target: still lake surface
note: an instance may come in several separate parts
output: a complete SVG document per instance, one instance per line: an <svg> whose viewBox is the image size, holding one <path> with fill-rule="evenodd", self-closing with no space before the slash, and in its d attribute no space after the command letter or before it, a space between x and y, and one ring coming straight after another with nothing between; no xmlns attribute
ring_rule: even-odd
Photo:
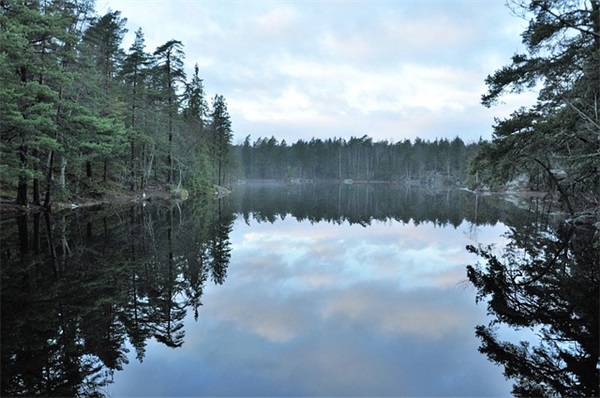
<svg viewBox="0 0 600 398"><path fill-rule="evenodd" d="M100 392L112 397L131 396L510 396L511 385L499 369L478 352L474 326L487 323L485 304L475 305L475 289L466 282L465 266L478 260L464 249L467 244L503 244L502 233L527 213L499 197L484 197L460 190L437 192L392 185L300 185L262 184L238 186L230 196L211 202L193 201L62 213L47 219L41 216L2 221L2 395L43 393Z"/></svg>

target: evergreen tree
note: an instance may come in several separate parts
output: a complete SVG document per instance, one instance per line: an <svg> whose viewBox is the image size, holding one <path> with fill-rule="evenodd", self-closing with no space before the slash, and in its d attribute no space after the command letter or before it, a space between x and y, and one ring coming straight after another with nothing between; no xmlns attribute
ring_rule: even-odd
<svg viewBox="0 0 600 398"><path fill-rule="evenodd" d="M226 168L232 165L232 147L231 147L233 136L230 117L227 109L227 105L224 97L218 94L213 98L212 105L212 111L210 115L211 125L212 145L215 162L215 166L217 177L217 185L223 185L225 178Z"/></svg>
<svg viewBox="0 0 600 398"><path fill-rule="evenodd" d="M190 82L186 84L185 90L183 96L185 104L183 111L183 116L188 123L198 123L199 133L202 133L207 115L208 115L208 105L205 96L203 81L199 76L199 69L198 64L195 64L194 69L194 74Z"/></svg>
<svg viewBox="0 0 600 398"><path fill-rule="evenodd" d="M161 93L162 99L166 102L168 146L167 151L167 183L171 183L174 181L173 150L174 123L178 114L179 106L179 96L177 92L178 84L185 84L185 74L183 66L184 53L182 43L177 40L171 40L156 49L153 55L157 57L157 68L161 85Z"/></svg>
<svg viewBox="0 0 600 398"><path fill-rule="evenodd" d="M7 174L3 179L17 183L17 204L28 205L28 182L33 181L33 203L40 204L40 179L45 173L47 184L45 205L49 207L54 156L62 141L57 123L64 114L64 91L73 80L75 75L71 69L76 55L76 44L81 34L80 29L91 9L91 2L59 1L36 2L29 3L11 2L2 3L2 56L0 60L2 71L1 91L3 120L1 133L5 167ZM41 169L46 163L46 173Z"/></svg>
<svg viewBox="0 0 600 398"><path fill-rule="evenodd" d="M96 157L101 159L103 166L103 181L108 181L108 173L109 163L120 160L118 155L123 155L126 143L126 136L123 121L123 116L125 105L121 98L120 81L116 78L124 56L121 46L124 34L128 31L124 28L127 19L121 19L119 11L110 11L101 18L95 18L83 36L83 53L90 63L80 72L88 74L88 93L94 93L79 101L85 103L88 110L88 122L87 151L89 155L86 163L87 177L92 179L92 162Z"/></svg>
<svg viewBox="0 0 600 398"><path fill-rule="evenodd" d="M145 136L144 107L146 103L146 80L151 61L151 56L145 52L144 36L140 27L135 33L135 38L133 43L123 61L121 69L121 75L124 81L125 91L125 100L127 104L126 120L125 121L128 131L130 146L129 169L130 167L130 186L131 190L135 190L137 186L137 174L139 166L139 159L144 160L144 156L137 153L136 143L141 140L147 141ZM143 180L140 185L144 186Z"/></svg>
<svg viewBox="0 0 600 398"><path fill-rule="evenodd" d="M534 0L530 2L520 1L516 6L525 14L530 13L532 18L528 27L522 35L528 54L514 54L511 64L498 70L486 80L489 90L482 98L485 106L492 106L506 92L518 92L539 86L539 96L536 104L529 108L522 108L514 112L509 118L496 121L493 140L478 157L475 165L476 169L488 169L492 171L491 177L501 184L524 172L536 188L557 190L567 210L573 213L578 205L572 202L588 202L587 207L600 190L600 143L598 139L600 128L600 115L597 111L600 95L600 5L596 0L578 2Z"/></svg>
<svg viewBox="0 0 600 398"><path fill-rule="evenodd" d="M187 172L186 186L197 190L203 187L208 187L213 175L209 149L209 137L207 125L208 107L202 80L199 76L199 69L197 63L194 68L194 73L191 79L186 85L183 94L183 108L182 113L184 125L180 139L177 146L178 159Z"/></svg>

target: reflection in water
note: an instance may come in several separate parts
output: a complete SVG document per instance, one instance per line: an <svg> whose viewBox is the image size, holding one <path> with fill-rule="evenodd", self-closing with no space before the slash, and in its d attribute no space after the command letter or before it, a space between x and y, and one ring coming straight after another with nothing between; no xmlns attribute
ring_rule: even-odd
<svg viewBox="0 0 600 398"><path fill-rule="evenodd" d="M346 221L353 224L369 225L372 220L394 220L406 223L411 220L417 224L427 221L440 225L458 226L465 220L477 225L490 224L505 220L511 210L514 214L515 206L511 207L500 197L481 197L461 190L453 189L442 192L433 192L415 187L391 184L341 184L337 185L319 184L289 185L271 184L240 186L236 196L238 200L236 206L247 220L250 213L256 220L272 222L289 214L299 220L307 220L313 222L325 221L339 223Z"/></svg>
<svg viewBox="0 0 600 398"><path fill-rule="evenodd" d="M114 396L147 395L159 390L170 396L200 395L217 396L348 396L353 395L432 396L449 395L472 396L505 396L509 390L499 370L478 353L473 327L485 320L484 308L474 306L473 291L460 283L465 279L464 265L473 259L463 249L469 225L465 223L456 228L441 228L428 221L420 224L375 221L367 228L354 224L312 223L288 217L273 223L248 220L248 225L241 217L235 222L231 235L232 253L227 282L222 286L206 288L201 315L197 323L188 322L184 353L178 353L151 346L144 364L132 363L126 371L115 376L116 384L110 389ZM479 230L479 238L488 242L505 228L487 226ZM140 386L139 379L149 380Z"/></svg>
<svg viewBox="0 0 600 398"><path fill-rule="evenodd" d="M228 234L233 219L231 213L210 204L199 203L185 208L185 213L178 207L150 207L134 206L125 211L83 212L64 213L54 216L46 215L42 223L39 215L18 217L18 234L5 222L2 229L2 298L1 303L2 329L2 396L24 396L41 395L68 396L97 394L100 388L111 382L114 370L121 370L128 361L125 342L128 338L138 360L142 361L150 336L170 347L180 347L183 343L185 334L183 322L188 306L197 311L204 286L209 275L216 284L224 281L229 258Z"/></svg>
<svg viewBox="0 0 600 398"><path fill-rule="evenodd" d="M170 206L133 206L129 209L27 216L2 223L2 395L47 395L66 396L99 394L115 377L118 381L111 389L114 395L291 394L399 394L408 395L467 394L483 395L506 391L493 369L481 363L472 342L472 326L481 321L473 311L471 297L455 287L464 276L464 238L474 225L492 225L514 214L489 198L484 199L456 190L439 195L387 185L311 186L242 188L231 197L208 203L190 201ZM492 227L479 227L479 240ZM246 221L234 225L236 212ZM182 347L176 350L164 351L163 347Z"/></svg>
<svg viewBox="0 0 600 398"><path fill-rule="evenodd" d="M491 248L470 246L469 250L480 255L486 264L468 267L468 277L478 290L477 301L488 300L488 311L493 317L490 324L477 326L477 336L482 340L480 351L488 356L490 360L504 366L506 376L514 379L513 393L517 396L576 396L597 397L600 393L600 353L599 348L600 332L600 242L597 228L587 223L574 220L570 222L548 223L545 217L540 217L540 221L509 231L507 248L500 253ZM536 331L535 341L522 341L518 344L505 340L497 334L498 326L504 324L520 330Z"/></svg>

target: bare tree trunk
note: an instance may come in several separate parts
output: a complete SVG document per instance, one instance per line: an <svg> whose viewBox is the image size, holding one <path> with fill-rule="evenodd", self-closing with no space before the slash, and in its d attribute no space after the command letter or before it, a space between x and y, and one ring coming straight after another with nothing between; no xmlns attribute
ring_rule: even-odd
<svg viewBox="0 0 600 398"><path fill-rule="evenodd" d="M130 159L130 189L135 192L136 186L136 181L135 160L135 140L132 139L130 144L131 148Z"/></svg>
<svg viewBox="0 0 600 398"><path fill-rule="evenodd" d="M39 206L41 202L40 195L41 197L40 188L40 181L37 173L38 171L38 167L36 164L34 167L35 176L34 176L32 185L33 191L33 203L35 206ZM39 155L39 152L37 150L33 150L32 154L36 159Z"/></svg>
<svg viewBox="0 0 600 398"><path fill-rule="evenodd" d="M60 179L59 179L62 189L65 189L66 185L65 172L66 172L67 160L66 156L62 156L61 161L61 166Z"/></svg>
<svg viewBox="0 0 600 398"><path fill-rule="evenodd" d="M49 210L51 206L51 194L53 175L54 156L55 156L53 149L49 155L47 164L46 181L46 191L44 203L44 207ZM62 176L63 180L63 186L64 184L64 176ZM62 169L61 172L65 172Z"/></svg>

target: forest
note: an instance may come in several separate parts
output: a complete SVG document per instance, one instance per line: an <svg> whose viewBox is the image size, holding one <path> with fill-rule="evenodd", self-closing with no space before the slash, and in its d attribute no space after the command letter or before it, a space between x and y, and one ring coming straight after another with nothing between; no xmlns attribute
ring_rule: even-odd
<svg viewBox="0 0 600 398"><path fill-rule="evenodd" d="M278 180L299 181L329 180L378 181L434 184L463 185L467 180L471 180L468 167L470 160L475 157L480 144L465 144L461 138L456 137L452 140L442 138L431 142L416 138L413 142L407 139L398 142L376 141L366 135L360 138L352 137L348 140L340 138L322 140L313 138L309 141L299 140L289 146L284 139L279 143L275 137L258 139L251 144L249 135L242 145L236 145L234 149L240 164L243 178L251 180Z"/></svg>
<svg viewBox="0 0 600 398"><path fill-rule="evenodd" d="M50 208L53 200L62 201L85 197L102 197L124 189L135 191L154 185L171 190L185 189L198 193L206 192L214 184L224 184L232 161L232 128L225 97L216 93L209 102L197 64L191 77L186 76L184 44L173 38L153 50L146 49L143 30L137 29L133 44L126 50L122 48L127 19L118 11L110 11L104 16L95 15L93 0L80 1L0 1L1 48L0 65L0 149L2 156L0 171L3 196L12 196L19 205L36 205Z"/></svg>

